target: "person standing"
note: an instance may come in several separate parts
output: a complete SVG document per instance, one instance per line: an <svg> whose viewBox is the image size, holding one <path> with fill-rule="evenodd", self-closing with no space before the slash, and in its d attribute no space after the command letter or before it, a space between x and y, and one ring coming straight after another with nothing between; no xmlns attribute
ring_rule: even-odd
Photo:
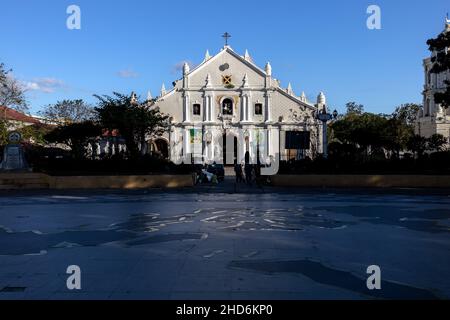
<svg viewBox="0 0 450 320"><path fill-rule="evenodd" d="M236 183L244 182L243 181L243 175L242 168L241 164L240 164L236 162L235 164L234 171L235 169Z"/></svg>

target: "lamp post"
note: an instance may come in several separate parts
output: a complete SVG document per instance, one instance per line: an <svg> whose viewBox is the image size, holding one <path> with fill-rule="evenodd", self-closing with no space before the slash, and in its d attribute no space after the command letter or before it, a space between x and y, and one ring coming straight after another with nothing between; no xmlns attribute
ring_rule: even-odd
<svg viewBox="0 0 450 320"><path fill-rule="evenodd" d="M316 118L323 123L322 130L323 130L322 134L323 138L323 156L326 160L328 157L328 150L327 131L327 122L331 120L332 119L336 119L338 115L338 114L337 110L334 110L332 114L329 114L326 109L327 108L323 108L322 111L317 114Z"/></svg>

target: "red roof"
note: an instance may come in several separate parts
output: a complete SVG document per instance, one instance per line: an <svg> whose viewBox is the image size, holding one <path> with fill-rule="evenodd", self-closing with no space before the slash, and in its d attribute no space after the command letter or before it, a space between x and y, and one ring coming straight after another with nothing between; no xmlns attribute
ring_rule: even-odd
<svg viewBox="0 0 450 320"><path fill-rule="evenodd" d="M27 123L38 124L41 122L35 118L32 117L5 106L0 106L0 119L3 119Z"/></svg>
<svg viewBox="0 0 450 320"><path fill-rule="evenodd" d="M103 137L119 137L120 135L118 130L116 129L111 130L113 131L106 130L108 129L103 129L102 134Z"/></svg>

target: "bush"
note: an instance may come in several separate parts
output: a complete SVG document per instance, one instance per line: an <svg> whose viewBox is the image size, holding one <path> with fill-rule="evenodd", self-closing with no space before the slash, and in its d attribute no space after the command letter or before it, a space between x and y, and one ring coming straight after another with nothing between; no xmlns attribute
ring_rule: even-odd
<svg viewBox="0 0 450 320"><path fill-rule="evenodd" d="M450 174L450 151L436 152L429 155L425 154L420 159L414 159L411 154L407 154L401 159L394 158L390 159L385 159L382 155L365 160L357 157L352 158L348 156L331 156L327 159L318 158L314 160L307 159L280 163L279 174Z"/></svg>
<svg viewBox="0 0 450 320"><path fill-rule="evenodd" d="M125 159L117 157L113 157L108 159L96 160L81 159L77 160L64 153L53 151L55 156L49 156L48 153L43 153L38 157L34 156L30 157L30 162L35 172L42 172L51 175L62 175L66 176L83 175L136 175L159 174L188 174L192 172L192 165L177 166L167 160L146 155L136 159Z"/></svg>

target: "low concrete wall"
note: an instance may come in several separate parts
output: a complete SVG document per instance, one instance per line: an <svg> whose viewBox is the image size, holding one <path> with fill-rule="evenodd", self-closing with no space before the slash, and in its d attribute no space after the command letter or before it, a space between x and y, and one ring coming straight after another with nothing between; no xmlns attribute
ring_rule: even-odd
<svg viewBox="0 0 450 320"><path fill-rule="evenodd" d="M188 187L193 186L192 175L149 175L147 176L93 176L51 177L50 182L50 188L59 189L90 189L94 188L101 189L105 188L120 189L140 189L161 187L166 188Z"/></svg>
<svg viewBox="0 0 450 320"><path fill-rule="evenodd" d="M192 175L147 175L125 176L49 176L44 174L26 173L0 173L0 189L6 190L11 189L134 189L157 188L166 188L189 187L193 186Z"/></svg>
<svg viewBox="0 0 450 320"><path fill-rule="evenodd" d="M0 190L19 189L45 189L49 187L49 176L44 174L36 173L31 173L25 172L27 173L0 173Z"/></svg>
<svg viewBox="0 0 450 320"><path fill-rule="evenodd" d="M409 188L450 188L450 176L445 175L441 176L433 175L277 175L272 177L273 186L290 187L327 187L348 188L363 187L386 188L398 187Z"/></svg>

